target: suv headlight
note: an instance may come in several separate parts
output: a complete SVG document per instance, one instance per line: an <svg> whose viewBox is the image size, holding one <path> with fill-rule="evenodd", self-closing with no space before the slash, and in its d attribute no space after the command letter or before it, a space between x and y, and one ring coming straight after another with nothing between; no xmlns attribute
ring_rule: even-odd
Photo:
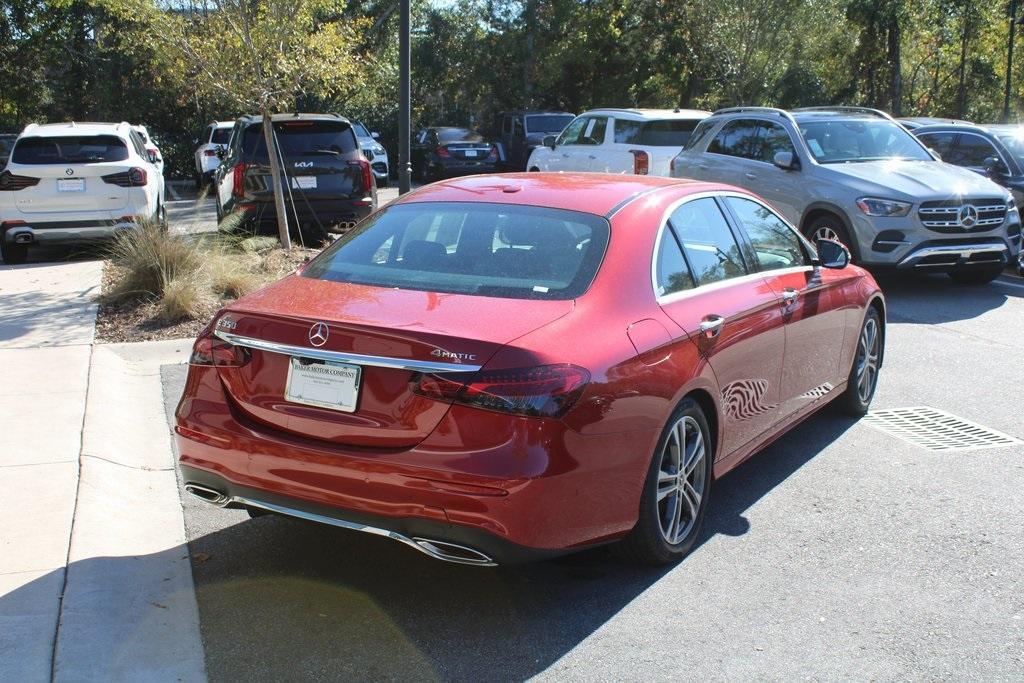
<svg viewBox="0 0 1024 683"><path fill-rule="evenodd" d="M892 217L906 216L912 207L911 203L887 199L868 197L861 197L856 202L857 206L867 215L871 216Z"/></svg>
<svg viewBox="0 0 1024 683"><path fill-rule="evenodd" d="M1014 213L1018 212L1018 208L1011 194L1006 200L1007 210L1008 213Z"/></svg>
<svg viewBox="0 0 1024 683"><path fill-rule="evenodd" d="M378 155L383 155L387 152L385 150L382 146L378 145L373 148L373 152Z"/></svg>

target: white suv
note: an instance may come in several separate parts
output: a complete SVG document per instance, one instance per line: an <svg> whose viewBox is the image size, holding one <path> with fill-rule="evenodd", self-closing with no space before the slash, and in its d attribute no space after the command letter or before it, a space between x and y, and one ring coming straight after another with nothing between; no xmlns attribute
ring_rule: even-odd
<svg viewBox="0 0 1024 683"><path fill-rule="evenodd" d="M710 112L695 110L613 109L599 109L586 112L571 121L559 136L546 136L543 145L533 151L527 164L527 171L585 171L609 173L670 176L670 162L687 142L693 130Z"/></svg>
<svg viewBox="0 0 1024 683"><path fill-rule="evenodd" d="M201 135L196 141L197 148L194 154L194 178L197 189L212 182L213 176L220 164L221 158L219 154L226 150L229 143L235 121L221 121L208 124Z"/></svg>
<svg viewBox="0 0 1024 683"><path fill-rule="evenodd" d="M27 126L15 142L8 165L0 175L0 245L4 261L9 264L23 262L31 245L39 243L62 243L106 239L121 229L135 229L142 221L151 220L166 226L163 177L149 158L140 137L128 123L59 123Z"/></svg>

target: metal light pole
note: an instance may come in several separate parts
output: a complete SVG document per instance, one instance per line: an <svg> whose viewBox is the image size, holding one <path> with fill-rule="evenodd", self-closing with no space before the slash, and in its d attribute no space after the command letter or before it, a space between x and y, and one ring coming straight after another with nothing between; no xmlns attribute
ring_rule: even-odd
<svg viewBox="0 0 1024 683"><path fill-rule="evenodd" d="M411 175L410 152L411 107L410 76L411 63L410 48L410 0L400 0L400 11L399 49L400 71L399 102L399 195L409 192Z"/></svg>
<svg viewBox="0 0 1024 683"><path fill-rule="evenodd" d="M1017 0L1010 0L1009 7L1009 20L1008 49L1007 62L1002 119L1003 123L1008 123L1010 116L1010 103L1011 83L1015 30L1017 23Z"/></svg>

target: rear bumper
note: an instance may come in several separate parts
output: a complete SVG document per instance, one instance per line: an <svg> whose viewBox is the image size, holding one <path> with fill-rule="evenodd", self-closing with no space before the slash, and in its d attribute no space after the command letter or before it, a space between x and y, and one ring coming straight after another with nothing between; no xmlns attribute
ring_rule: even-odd
<svg viewBox="0 0 1024 683"><path fill-rule="evenodd" d="M443 177L452 177L462 175L490 173L498 172L498 162L449 160L446 160L438 165L438 169Z"/></svg>
<svg viewBox="0 0 1024 683"><path fill-rule="evenodd" d="M283 432L251 420L226 395L215 368L191 367L176 419L175 438L183 481L208 487L226 495L235 505L251 505L347 528L357 525L372 527L371 533L393 532L407 540L420 538L470 548L501 564L540 559L622 537L635 524L650 452L637 444L655 441L659 435L636 432L583 436L557 421L510 417L496 423L496 414L455 405L427 438L415 447L404 449L373 449L346 447Z"/></svg>
<svg viewBox="0 0 1024 683"><path fill-rule="evenodd" d="M56 244L86 242L97 242L111 239L118 231L137 229L137 223L112 220L97 220L93 221L58 222L37 222L2 227L2 239L9 244Z"/></svg>
<svg viewBox="0 0 1024 683"><path fill-rule="evenodd" d="M297 199L294 205L286 199L285 205L289 223L294 222L297 214L299 224L319 224L328 229L335 226L349 228L370 214L377 207L375 198L368 197L364 200L338 199L321 199L305 201ZM258 232L276 234L277 228L276 210L272 201L259 201L243 200L234 210L244 210L246 217L245 221L255 228Z"/></svg>

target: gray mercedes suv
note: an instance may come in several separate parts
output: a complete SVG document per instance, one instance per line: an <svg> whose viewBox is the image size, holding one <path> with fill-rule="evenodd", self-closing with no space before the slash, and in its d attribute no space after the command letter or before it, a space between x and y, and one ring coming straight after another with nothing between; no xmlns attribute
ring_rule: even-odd
<svg viewBox="0 0 1024 683"><path fill-rule="evenodd" d="M752 191L767 199L811 240L826 238L843 242L861 265L945 272L957 283L978 284L993 280L1021 252L1021 225L1018 211L1008 190L977 174L943 162L888 115L876 110L856 107L819 107L787 111L773 108L741 107L720 110L701 122L671 166L673 177L731 183Z"/></svg>

